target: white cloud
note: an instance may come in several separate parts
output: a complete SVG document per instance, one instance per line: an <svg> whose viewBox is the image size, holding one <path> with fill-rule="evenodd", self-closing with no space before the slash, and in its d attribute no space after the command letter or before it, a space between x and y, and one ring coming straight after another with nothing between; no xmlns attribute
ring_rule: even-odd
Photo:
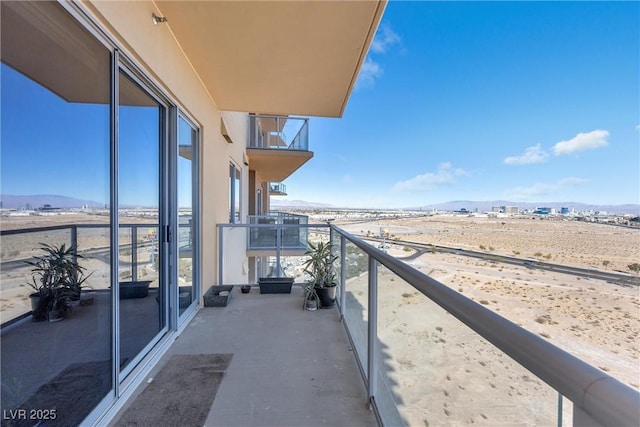
<svg viewBox="0 0 640 427"><path fill-rule="evenodd" d="M355 88L369 87L373 87L376 79L382 76L383 71L380 65L371 59L367 58L361 68L356 83Z"/></svg>
<svg viewBox="0 0 640 427"><path fill-rule="evenodd" d="M519 156L511 156L504 159L504 163L509 165L532 164L545 162L548 155L541 147L539 143L537 145L526 148L525 153Z"/></svg>
<svg viewBox="0 0 640 427"><path fill-rule="evenodd" d="M423 191L442 185L446 185L455 183L456 177L469 175L469 173L459 168L453 168L450 162L445 162L440 164L439 164L436 172L429 172L419 175L407 180L397 182L393 187L393 191Z"/></svg>
<svg viewBox="0 0 640 427"><path fill-rule="evenodd" d="M378 30L371 44L370 53L379 54L385 54L392 46L401 44L401 39L399 35L394 32L388 24L383 24ZM368 55L360 70L355 86L356 89L373 87L376 80L382 76L384 72L382 66Z"/></svg>
<svg viewBox="0 0 640 427"><path fill-rule="evenodd" d="M537 183L527 187L516 187L505 191L505 197L514 200L524 201L527 200L533 200L542 196L547 196L561 191L569 187L578 186L588 182L588 180L576 177L566 177L554 183Z"/></svg>
<svg viewBox="0 0 640 427"><path fill-rule="evenodd" d="M585 133L579 133L573 138L569 140L557 142L552 149L556 156L570 154L581 151L595 149L609 145L608 144L609 131L599 129Z"/></svg>
<svg viewBox="0 0 640 427"><path fill-rule="evenodd" d="M399 35L394 32L388 24L383 24L377 32L371 45L371 51L378 54L386 53L387 49L395 45L400 43L401 39Z"/></svg>

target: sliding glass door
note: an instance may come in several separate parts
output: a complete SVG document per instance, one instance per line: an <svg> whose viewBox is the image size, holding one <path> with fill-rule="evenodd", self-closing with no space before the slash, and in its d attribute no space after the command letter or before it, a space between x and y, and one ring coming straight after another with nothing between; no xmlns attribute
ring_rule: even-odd
<svg viewBox="0 0 640 427"><path fill-rule="evenodd" d="M120 369L125 369L134 361L138 360L145 355L145 349L153 345L167 326L167 296L166 251L167 229L164 225L168 216L163 210L164 177L167 173L162 156L166 142L166 124L167 108L132 75L121 69L119 74L118 135L118 184L119 256L119 359Z"/></svg>
<svg viewBox="0 0 640 427"><path fill-rule="evenodd" d="M198 249L197 216L197 193L196 189L197 175L198 131L196 126L184 116L180 115L178 119L178 146L176 170L177 190L176 201L171 209L177 209L177 252L178 256L177 273L178 312L181 317L185 312L198 299L196 283L197 271L195 260Z"/></svg>
<svg viewBox="0 0 640 427"><path fill-rule="evenodd" d="M0 76L2 109L0 116L0 196L2 253L0 259L1 410L5 417L31 410L43 417L33 423L64 425L90 424L119 397L157 345L193 313L198 299L198 127L137 67L123 55L103 33L79 15L72 4L52 2L0 2ZM47 248L67 252L68 263L77 263L87 280L71 294L53 288L39 296L30 284L42 289L44 277L27 264L47 255Z"/></svg>
<svg viewBox="0 0 640 427"><path fill-rule="evenodd" d="M109 48L55 2L4 2L0 3L1 148L1 207L5 215L0 222L2 246L0 261L1 407L4 425L79 425L101 401L114 399L112 333L113 311L111 267L112 263L111 168L111 112L110 99L112 55ZM32 269L28 262L37 262L36 257L45 257L50 261L76 262L87 279L78 292L71 293ZM29 286L34 278L40 293ZM45 245L62 257L54 258ZM34 311L32 302L39 300Z"/></svg>

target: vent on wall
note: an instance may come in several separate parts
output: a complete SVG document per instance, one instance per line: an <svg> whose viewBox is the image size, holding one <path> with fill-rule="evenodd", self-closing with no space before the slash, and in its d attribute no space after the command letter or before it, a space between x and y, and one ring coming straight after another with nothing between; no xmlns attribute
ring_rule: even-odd
<svg viewBox="0 0 640 427"><path fill-rule="evenodd" d="M227 127L225 123L224 118L221 117L221 133L222 135L228 143L233 143L233 141L229 135L227 129Z"/></svg>

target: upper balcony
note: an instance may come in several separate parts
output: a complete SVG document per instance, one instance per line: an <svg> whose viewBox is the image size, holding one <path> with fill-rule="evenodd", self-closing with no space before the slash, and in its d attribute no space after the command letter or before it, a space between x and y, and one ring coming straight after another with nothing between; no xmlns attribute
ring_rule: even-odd
<svg viewBox="0 0 640 427"><path fill-rule="evenodd" d="M287 186L282 183L277 182L275 183L270 183L269 186L269 195L274 196L287 196L286 187Z"/></svg>
<svg viewBox="0 0 640 427"><path fill-rule="evenodd" d="M285 179L313 157L313 153L308 148L309 137L308 126L309 119L283 116L255 115L249 115L249 140L247 148L250 169L255 170L263 180L279 182Z"/></svg>

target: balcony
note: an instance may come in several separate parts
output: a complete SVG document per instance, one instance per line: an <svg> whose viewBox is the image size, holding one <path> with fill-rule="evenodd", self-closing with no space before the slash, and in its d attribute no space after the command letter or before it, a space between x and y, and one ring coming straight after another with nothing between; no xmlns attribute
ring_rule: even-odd
<svg viewBox="0 0 640 427"><path fill-rule="evenodd" d="M640 398L638 391L495 313L487 308L335 226L309 223L307 233L310 240L330 241L339 260L335 271L339 273L338 309L366 388L369 401L382 425L445 425L474 423L489 425L638 425ZM283 256L277 260L278 268L298 283L305 280L300 268L301 258ZM235 264L223 236L220 249L221 271ZM233 279L221 272L220 284Z"/></svg>
<svg viewBox="0 0 640 427"><path fill-rule="evenodd" d="M302 310L302 289L295 285L291 295L260 295L255 288L248 296L236 289L229 308L201 309L145 378L154 377L172 354L233 353L233 360L209 412L206 425L374 425L377 419L382 425L443 425L473 423L489 425L639 425L640 393L614 378L509 321L397 259L386 254L337 227L324 224L283 224L288 215L273 213L274 224L219 224L221 284L231 283L227 273L242 267L251 228L295 229L311 241L330 241L338 258L336 269L339 279L337 309L308 313ZM10 409L39 394L39 390L70 372L76 378L84 374L93 383L99 375L102 384L80 400L90 407L110 390L109 360L99 358L110 353L108 335L98 341L89 325L102 325L108 334L110 296L107 284L104 290L97 290L93 307L81 307L62 323L44 324L17 318L2 330L3 387L19 392L3 403ZM142 265L152 264L153 224L123 226L124 230L121 263L130 275L143 274ZM92 263L105 262L101 241L109 241L103 225L79 225L32 230L49 239L78 241ZM120 301L121 324L129 324L142 313L157 314L157 299L150 297L135 304L131 300ZM122 363L138 363L137 353L147 331L137 328L123 342ZM299 283L304 281L298 255L286 256L277 232L275 252L282 254L281 268ZM16 270L21 263L3 256L3 274L25 276ZM57 344L56 357L42 364L42 343ZM25 233L14 230L3 235L5 246L8 239L24 240ZM144 323L153 327L158 318L151 314ZM187 232L180 241L189 244ZM366 410L368 402L376 415ZM412 322L399 321L401 315Z"/></svg>
<svg viewBox="0 0 640 427"><path fill-rule="evenodd" d="M249 115L249 141L247 149L250 169L256 171L263 180L273 182L282 181L292 174L312 157L314 153L308 150L308 118L300 118L283 116Z"/></svg>
<svg viewBox="0 0 640 427"><path fill-rule="evenodd" d="M270 183L269 186L269 195L274 196L286 196L287 194L286 190L286 186L282 183Z"/></svg>
<svg viewBox="0 0 640 427"><path fill-rule="evenodd" d="M256 287L247 294L241 294L237 286L233 290L234 295L228 307L200 309L196 316L148 376L156 377L158 372L174 354L204 354L231 353L233 357L204 423L207 426L372 426L377 426L374 414L368 409L366 393L345 331L340 322L339 312L332 310L322 310L312 313L301 310L302 289L295 285L290 295L261 295ZM143 389L148 384L144 383L138 388Z"/></svg>

